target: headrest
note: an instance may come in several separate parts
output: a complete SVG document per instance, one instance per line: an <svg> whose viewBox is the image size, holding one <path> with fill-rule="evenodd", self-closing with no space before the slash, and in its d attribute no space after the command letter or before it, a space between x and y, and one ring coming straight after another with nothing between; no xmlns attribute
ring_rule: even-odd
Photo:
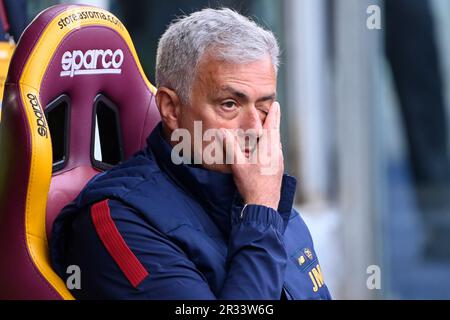
<svg viewBox="0 0 450 320"><path fill-rule="evenodd" d="M27 29L20 40L21 44L14 55L7 83L20 83L22 99L27 103L33 104L36 96L41 106L46 106L63 94L67 95L71 105L75 108L69 112L78 121L70 124L71 137L69 155L73 149L76 158L69 159L68 168L91 162L90 148L93 119L92 107L98 95L103 95L117 107L123 134L124 157L127 158L144 146L149 127L159 118L156 108L149 108L155 89L148 81L141 67L129 34L119 20L109 12L95 7L70 5L57 5L39 15ZM37 128L44 134L47 128Z"/></svg>

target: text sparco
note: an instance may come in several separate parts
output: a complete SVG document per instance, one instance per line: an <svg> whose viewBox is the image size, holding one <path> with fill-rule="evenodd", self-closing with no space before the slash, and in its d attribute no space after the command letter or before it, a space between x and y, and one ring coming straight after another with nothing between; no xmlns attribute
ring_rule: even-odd
<svg viewBox="0 0 450 320"><path fill-rule="evenodd" d="M121 69L124 59L124 55L122 50L118 49L113 52L111 49L101 50L103 49L93 49L84 52L80 50L67 51L62 55L61 62L62 70L60 74L61 78L67 76L72 77L78 75L109 74L121 74Z"/></svg>
<svg viewBox="0 0 450 320"><path fill-rule="evenodd" d="M37 99L36 95L32 94L33 93L28 93L27 96L31 105L34 114L36 118L37 130L38 134L43 137L48 138L48 131L46 121L44 116L41 110L38 99Z"/></svg>

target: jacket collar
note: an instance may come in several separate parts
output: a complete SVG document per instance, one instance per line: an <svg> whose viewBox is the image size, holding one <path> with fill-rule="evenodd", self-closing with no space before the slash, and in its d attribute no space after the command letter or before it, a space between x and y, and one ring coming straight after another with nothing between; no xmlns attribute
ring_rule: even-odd
<svg viewBox="0 0 450 320"><path fill-rule="evenodd" d="M227 234L230 227L231 220L230 213L233 205L241 203L241 199L238 193L231 174L222 173L209 170L197 165L175 164L171 159L172 147L163 136L162 125L160 122L150 135L147 140L148 145L159 166L184 192L188 194L200 203L212 218L222 233Z"/></svg>

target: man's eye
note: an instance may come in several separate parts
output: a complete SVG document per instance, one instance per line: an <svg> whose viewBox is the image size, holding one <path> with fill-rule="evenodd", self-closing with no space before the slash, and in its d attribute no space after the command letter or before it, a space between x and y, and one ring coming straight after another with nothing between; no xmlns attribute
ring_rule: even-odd
<svg viewBox="0 0 450 320"><path fill-rule="evenodd" d="M264 109L259 109L259 111L262 115L267 116L268 112L268 110Z"/></svg>
<svg viewBox="0 0 450 320"><path fill-rule="evenodd" d="M226 109L233 109L237 107L237 106L236 102L232 101L227 101L223 103L222 102L222 107L224 107Z"/></svg>

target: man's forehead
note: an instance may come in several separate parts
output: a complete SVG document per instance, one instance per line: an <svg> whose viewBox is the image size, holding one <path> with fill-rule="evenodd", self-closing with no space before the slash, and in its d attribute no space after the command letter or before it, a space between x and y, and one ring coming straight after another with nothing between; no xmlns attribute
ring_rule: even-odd
<svg viewBox="0 0 450 320"><path fill-rule="evenodd" d="M276 74L275 68L269 55L263 56L258 59L251 61L246 62L242 61L228 61L214 56L210 53L203 55L198 65L198 72L202 73L206 73L213 77L219 75L225 74L246 73L256 73L260 76L267 77L271 77Z"/></svg>
<svg viewBox="0 0 450 320"><path fill-rule="evenodd" d="M219 95L221 93L227 93L241 99L249 99L251 95L251 92L249 92L244 88L240 87L236 87L232 85L226 84L219 86L218 91ZM275 89L273 90L258 90L258 100L275 100L276 98L276 93Z"/></svg>
<svg viewBox="0 0 450 320"><path fill-rule="evenodd" d="M273 96L276 92L276 75L270 59L263 58L249 63L235 63L223 61L209 57L205 57L197 70L196 81L205 88L202 89L214 94L225 93L231 94L240 97L255 95Z"/></svg>

